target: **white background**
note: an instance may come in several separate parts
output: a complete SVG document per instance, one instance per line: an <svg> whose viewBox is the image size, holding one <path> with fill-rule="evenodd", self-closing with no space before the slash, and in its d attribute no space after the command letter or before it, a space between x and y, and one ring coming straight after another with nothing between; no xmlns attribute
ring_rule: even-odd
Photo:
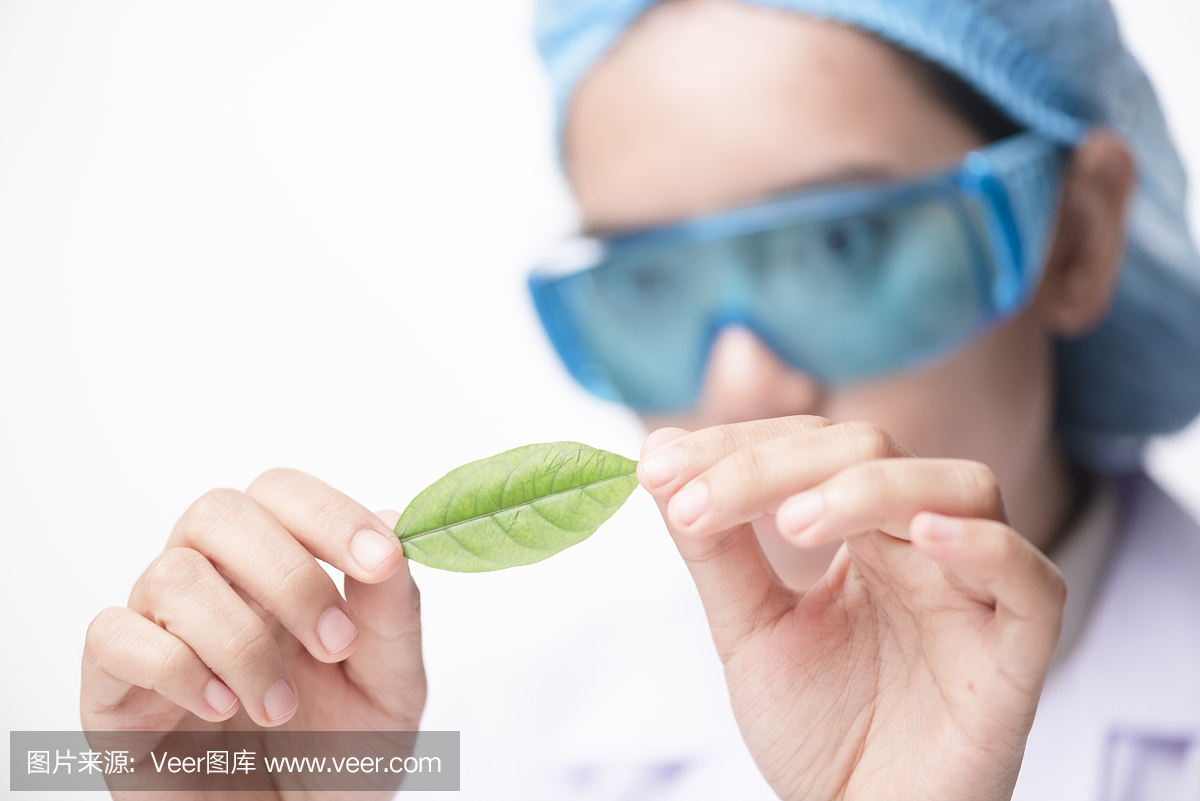
<svg viewBox="0 0 1200 801"><path fill-rule="evenodd" d="M263 469L282 464L309 471L374 508L402 508L414 493L457 464L528 442L571 438L636 457L642 431L630 414L590 399L566 380L535 322L521 278L541 246L572 227L573 211L554 162L546 88L532 50L528 0L322 3L0 0L0 540L3 544L0 713L4 730L77 728L78 668L85 626L104 606L120 604L183 510L211 486L243 487ZM687 580L645 497L636 496L614 526L547 565L470 578L414 568L422 587L431 691L427 725L470 731L471 694L488 692L487 664L517 659L512 649L570 631L572 608L660 575L672 587ZM1185 159L1200 174L1199 1L1123 0L1118 4L1127 36L1157 85ZM1200 428L1152 449L1151 468L1183 502L1200 509ZM478 659L479 687L447 686L438 676L469 675Z"/></svg>

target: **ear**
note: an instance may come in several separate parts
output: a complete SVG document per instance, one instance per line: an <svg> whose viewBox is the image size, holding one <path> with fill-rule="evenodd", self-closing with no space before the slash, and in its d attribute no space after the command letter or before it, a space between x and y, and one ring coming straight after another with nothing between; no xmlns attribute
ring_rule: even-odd
<svg viewBox="0 0 1200 801"><path fill-rule="evenodd" d="M1055 235L1035 304L1052 333L1069 338L1082 335L1101 321L1111 305L1124 255L1126 231L1126 210L1134 189L1135 169L1130 149L1116 133L1108 129L1097 129L1076 147L1066 169Z"/></svg>

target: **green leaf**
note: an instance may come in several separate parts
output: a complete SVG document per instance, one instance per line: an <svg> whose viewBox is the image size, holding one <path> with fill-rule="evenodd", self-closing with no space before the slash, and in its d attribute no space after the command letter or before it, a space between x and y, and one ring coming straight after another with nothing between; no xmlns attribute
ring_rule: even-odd
<svg viewBox="0 0 1200 801"><path fill-rule="evenodd" d="M421 492L404 511L394 529L408 558L431 567L458 572L484 572L538 562L587 538L625 502L637 485L635 461L576 442L559 442L525 446L458 467Z"/></svg>

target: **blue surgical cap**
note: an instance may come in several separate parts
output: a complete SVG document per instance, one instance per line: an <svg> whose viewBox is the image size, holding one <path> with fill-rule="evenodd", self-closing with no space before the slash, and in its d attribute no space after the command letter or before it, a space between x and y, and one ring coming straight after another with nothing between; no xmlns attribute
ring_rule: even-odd
<svg viewBox="0 0 1200 801"><path fill-rule="evenodd" d="M872 33L955 74L1023 126L1068 144L1076 143L1094 126L1108 126L1120 132L1133 148L1140 180L1130 215L1126 257L1113 306L1103 322L1084 337L1057 342L1057 428L1075 459L1104 471L1136 468L1147 437L1180 429L1200 411L1200 261L1188 229L1185 207L1186 177L1178 155L1170 141L1162 111L1146 75L1122 43L1109 0L741 0L748 3L838 21ZM535 37L551 83L560 132L569 100L578 82L655 0L538 0Z"/></svg>

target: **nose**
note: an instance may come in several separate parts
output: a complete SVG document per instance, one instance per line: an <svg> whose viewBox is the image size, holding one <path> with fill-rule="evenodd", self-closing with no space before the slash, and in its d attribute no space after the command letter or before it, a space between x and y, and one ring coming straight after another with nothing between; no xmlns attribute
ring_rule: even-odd
<svg viewBox="0 0 1200 801"><path fill-rule="evenodd" d="M709 356L702 395L696 410L706 426L801 414L819 414L823 399L823 390L815 380L785 363L750 330L744 327L736 326L723 329L715 340Z"/></svg>

